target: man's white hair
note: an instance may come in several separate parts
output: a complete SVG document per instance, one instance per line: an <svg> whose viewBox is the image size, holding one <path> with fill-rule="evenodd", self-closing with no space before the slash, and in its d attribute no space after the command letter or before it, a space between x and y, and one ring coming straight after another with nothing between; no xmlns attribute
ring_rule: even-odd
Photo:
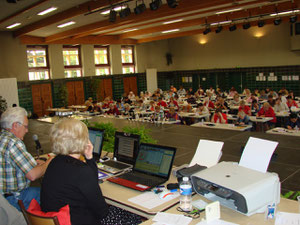
<svg viewBox="0 0 300 225"><path fill-rule="evenodd" d="M16 122L19 123L23 124L24 122L24 117L27 117L27 112L24 108L20 107L10 107L12 108L8 108L1 116L1 128L5 128L10 129L12 128L12 124Z"/></svg>

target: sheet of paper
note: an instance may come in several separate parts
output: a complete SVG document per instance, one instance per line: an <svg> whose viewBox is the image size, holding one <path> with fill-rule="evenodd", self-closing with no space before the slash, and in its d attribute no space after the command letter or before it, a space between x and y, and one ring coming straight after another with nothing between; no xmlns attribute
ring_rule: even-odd
<svg viewBox="0 0 300 225"><path fill-rule="evenodd" d="M196 164L203 166L210 167L216 165L219 161L220 157L221 159L222 152L221 152L224 142L220 142L207 140L200 139L198 146L193 158L190 163L189 166L192 166Z"/></svg>
<svg viewBox="0 0 300 225"><path fill-rule="evenodd" d="M239 163L239 165L244 167L266 173L269 163L273 153L275 150L278 144L278 142L271 141L252 137L250 137L245 147Z"/></svg>
<svg viewBox="0 0 300 225"><path fill-rule="evenodd" d="M294 213L278 212L276 216L275 225L299 225L300 223L300 214Z"/></svg>
<svg viewBox="0 0 300 225"><path fill-rule="evenodd" d="M173 195L165 199L160 199L158 194L156 194L153 192L146 192L129 199L128 200L128 201L141 206L148 209L151 209L156 207L175 198L179 197L179 192L174 192Z"/></svg>
<svg viewBox="0 0 300 225"><path fill-rule="evenodd" d="M179 214L175 214L159 212L155 216L152 220L158 222L158 224L176 225L188 225L192 220L192 218L184 216L184 215Z"/></svg>
<svg viewBox="0 0 300 225"><path fill-rule="evenodd" d="M207 221L202 221L196 224L197 225L237 225L239 224L229 222L219 219L212 221L209 223L205 222Z"/></svg>

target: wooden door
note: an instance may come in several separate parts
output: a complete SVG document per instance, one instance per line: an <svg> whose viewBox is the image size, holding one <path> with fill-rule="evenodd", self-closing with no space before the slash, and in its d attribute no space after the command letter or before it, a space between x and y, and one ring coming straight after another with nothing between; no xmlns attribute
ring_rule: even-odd
<svg viewBox="0 0 300 225"><path fill-rule="evenodd" d="M31 86L32 91L33 109L34 113L38 115L40 117L45 115L49 115L49 113L47 110L48 108L52 108L52 93L51 84L49 83L45 84L36 84Z"/></svg>
<svg viewBox="0 0 300 225"><path fill-rule="evenodd" d="M112 81L112 79L102 79L100 83L100 96L101 100L102 100L109 96L112 98L113 98Z"/></svg>
<svg viewBox="0 0 300 225"><path fill-rule="evenodd" d="M137 92L137 81L136 77L124 77L123 80L123 84L124 92L128 94L132 90L135 95L139 94Z"/></svg>
<svg viewBox="0 0 300 225"><path fill-rule="evenodd" d="M69 81L71 82L67 82L66 85L68 93L68 105L80 105L84 104L84 90L83 81Z"/></svg>

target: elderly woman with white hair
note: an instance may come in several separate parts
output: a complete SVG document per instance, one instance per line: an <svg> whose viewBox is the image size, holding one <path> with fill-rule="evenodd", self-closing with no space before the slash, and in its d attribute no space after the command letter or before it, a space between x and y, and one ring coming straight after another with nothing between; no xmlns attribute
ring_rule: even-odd
<svg viewBox="0 0 300 225"><path fill-rule="evenodd" d="M57 211L65 205L69 205L71 222L72 225L118 224L122 224L125 219L131 219L131 214L117 208L108 206L105 201L98 183L98 171L97 166L93 158L93 147L89 139L88 129L85 124L78 120L74 119L63 119L54 124L50 131L50 138L52 146L52 151L57 155L49 165L44 177L41 189L41 209L45 212ZM80 160L83 155L84 161Z"/></svg>

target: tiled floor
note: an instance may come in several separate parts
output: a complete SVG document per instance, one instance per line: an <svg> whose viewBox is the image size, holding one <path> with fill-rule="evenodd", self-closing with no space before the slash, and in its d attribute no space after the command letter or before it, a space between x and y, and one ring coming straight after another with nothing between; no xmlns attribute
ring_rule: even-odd
<svg viewBox="0 0 300 225"><path fill-rule="evenodd" d="M196 149L199 139L206 139L220 141L224 141L223 152L221 161L239 161L241 154L241 149L246 143L249 137L251 136L280 142L275 152L278 154L277 158L270 162L269 171L278 173L282 184L282 191L285 192L288 190L300 191L300 137L295 137L257 132L244 132L206 128L200 128L181 125L159 125L147 123L135 122L129 122L125 120L101 118L93 118L93 120L98 120L102 122L112 122L120 131L123 126L142 126L142 125L151 130L151 134L154 139L158 140L158 144L173 146L177 147L177 151L174 165L181 165L189 162L192 158ZM50 152L50 145L48 135L51 124L41 122L34 120L30 120L29 132L25 137L24 141L29 151L33 154L35 154L35 146L32 137L33 134L37 134L45 152Z"/></svg>

